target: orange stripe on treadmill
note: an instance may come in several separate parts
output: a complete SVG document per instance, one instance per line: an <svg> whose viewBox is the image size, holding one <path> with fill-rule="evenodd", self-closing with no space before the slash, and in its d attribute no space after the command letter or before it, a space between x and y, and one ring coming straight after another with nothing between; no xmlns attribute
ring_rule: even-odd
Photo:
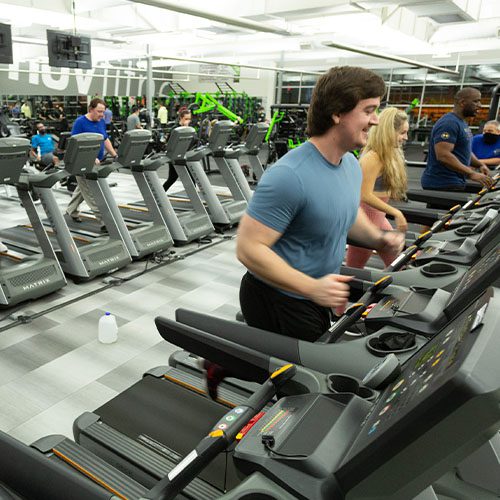
<svg viewBox="0 0 500 500"><path fill-rule="evenodd" d="M128 209L134 211L148 213L149 211L148 209L143 207L132 205L124 204L118 205L119 208L123 208Z"/></svg>
<svg viewBox="0 0 500 500"><path fill-rule="evenodd" d="M190 384L179 380L164 373L163 377L168 380L174 383L190 390L204 396L207 396L207 392ZM217 402L226 406L233 409L237 405L233 403L218 397L216 401Z"/></svg>
<svg viewBox="0 0 500 500"><path fill-rule="evenodd" d="M56 449L52 449L54 454L80 472L85 475L98 484L115 495L119 498L123 500L130 500L122 494L117 491L109 485L99 478L65 455Z"/></svg>
<svg viewBox="0 0 500 500"><path fill-rule="evenodd" d="M83 236L72 235L73 240L78 241L85 243L90 243L90 240L87 238L81 237ZM45 230L47 234L55 235L53 228L50 228L46 227ZM21 225L20 227L26 228L32 230L34 230L32 226L27 224L25 225Z"/></svg>

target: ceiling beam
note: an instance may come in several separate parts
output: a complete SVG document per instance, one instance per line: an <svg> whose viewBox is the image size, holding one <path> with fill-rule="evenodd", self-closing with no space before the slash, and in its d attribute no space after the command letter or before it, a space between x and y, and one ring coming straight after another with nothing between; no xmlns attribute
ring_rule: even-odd
<svg viewBox="0 0 500 500"><path fill-rule="evenodd" d="M201 64L232 66L262 70L272 71L277 72L283 72L299 74L306 74L319 76L323 74L323 72L305 70L288 68L246 64L234 63L227 62L193 58L184 57L176 56L154 56L160 59L169 60L183 61Z"/></svg>
<svg viewBox="0 0 500 500"><path fill-rule="evenodd" d="M167 10L202 18L216 22L237 27L260 32L265 32L285 36L289 36L297 34L284 29L279 28L268 24L256 22L240 18L229 17L184 6L179 3L175 3L162 0L128 0L134 3L139 3Z"/></svg>
<svg viewBox="0 0 500 500"><path fill-rule="evenodd" d="M361 54L377 58L398 62L416 67L426 68L433 71L455 75L459 75L458 71L449 69L442 67L394 55L370 50L360 47L349 45L347 45L329 41L330 42L322 42L325 46L338 49Z"/></svg>

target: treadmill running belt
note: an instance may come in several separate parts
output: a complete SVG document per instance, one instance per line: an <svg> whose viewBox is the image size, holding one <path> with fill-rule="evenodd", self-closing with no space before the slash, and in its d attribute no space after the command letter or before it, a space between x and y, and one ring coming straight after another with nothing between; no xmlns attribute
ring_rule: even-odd
<svg viewBox="0 0 500 500"><path fill-rule="evenodd" d="M130 221L128 220L143 222L151 222L152 218L148 210L146 209L135 210L126 206L119 206L120 211L125 221Z"/></svg>
<svg viewBox="0 0 500 500"><path fill-rule="evenodd" d="M35 253L40 253L40 248L38 240L34 231L28 228L21 226L15 226L17 227L10 228L0 231L0 237L8 241L12 241L13 247L17 243L19 246L24 247L29 251ZM92 242L82 236L74 235L73 239L77 247L82 247ZM54 234L47 229L47 233L51 243L55 251L58 251L60 247Z"/></svg>
<svg viewBox="0 0 500 500"><path fill-rule="evenodd" d="M185 389L171 382L151 376L147 376L95 411L101 418L103 422L135 440L142 436L151 438L169 447L183 457L193 450L202 438L207 435L218 420L227 413L228 409L198 394ZM227 479L226 488L230 488L239 483L232 459L227 460L228 470L226 479L226 455L221 454L200 474L200 478L219 489L223 490Z"/></svg>

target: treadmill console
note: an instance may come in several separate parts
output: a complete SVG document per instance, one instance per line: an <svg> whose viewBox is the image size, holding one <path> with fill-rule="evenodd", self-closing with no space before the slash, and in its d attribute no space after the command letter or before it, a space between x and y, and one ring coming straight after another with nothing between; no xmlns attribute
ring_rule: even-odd
<svg viewBox="0 0 500 500"><path fill-rule="evenodd" d="M171 131L166 147L166 155L173 161L184 160L185 155L190 147L196 132L193 127L185 126L177 127Z"/></svg>
<svg viewBox="0 0 500 500"><path fill-rule="evenodd" d="M255 123L251 127L246 139L245 148L250 152L258 152L261 145L267 133L269 126L264 123Z"/></svg>
<svg viewBox="0 0 500 500"><path fill-rule="evenodd" d="M8 137L10 138L0 138L0 184L12 184L18 182L23 166L25 165L28 158L28 153L30 149L30 140L23 138Z"/></svg>
<svg viewBox="0 0 500 500"><path fill-rule="evenodd" d="M215 123L210 134L209 145L210 150L214 153L223 150L227 145L234 128L234 123L228 120L223 120Z"/></svg>
<svg viewBox="0 0 500 500"><path fill-rule="evenodd" d="M95 161L99 152L103 138L102 134L92 133L82 133L70 137L68 141L66 152L64 156L64 166L66 171L71 175L81 176L93 171L95 165Z"/></svg>
<svg viewBox="0 0 500 500"><path fill-rule="evenodd" d="M494 248L487 254L481 258L472 266L466 271L452 293L443 312L451 319L455 316L475 298L481 294L489 286L493 286L500 278L500 248Z"/></svg>
<svg viewBox="0 0 500 500"><path fill-rule="evenodd" d="M361 497L369 490L374 497L393 498L411 498L418 494L418 490L413 492L411 484L416 482L419 477L428 481L431 467L436 479L486 441L498 430L500 419L500 379L498 372L497 355L500 343L497 333L499 319L493 303L486 323L485 318L492 293L491 289L472 304L406 362L401 374L381 395L362 424L359 433L336 476L343 488ZM422 484L421 491L429 484ZM436 471L438 462L442 468Z"/></svg>
<svg viewBox="0 0 500 500"><path fill-rule="evenodd" d="M406 362L399 377L383 391L373 406L355 396L340 398L334 395L308 394L281 399L253 426L236 447L234 456L238 467L247 474L259 470L293 494L306 498L328 499L347 498L379 498L390 499L413 498L494 435L500 426L500 382L498 358L500 339L497 334L500 321L495 311L500 298L492 297L491 288L465 310Z"/></svg>
<svg viewBox="0 0 500 500"><path fill-rule="evenodd" d="M496 217L488 226L486 230L480 236L476 243L476 247L481 254L483 254L488 251L499 243L500 237L500 217Z"/></svg>
<svg viewBox="0 0 500 500"><path fill-rule="evenodd" d="M117 151L118 155L118 162L124 167L132 167L141 163L143 156L150 141L152 135L150 131L142 129L143 130L136 130L128 131L125 133Z"/></svg>

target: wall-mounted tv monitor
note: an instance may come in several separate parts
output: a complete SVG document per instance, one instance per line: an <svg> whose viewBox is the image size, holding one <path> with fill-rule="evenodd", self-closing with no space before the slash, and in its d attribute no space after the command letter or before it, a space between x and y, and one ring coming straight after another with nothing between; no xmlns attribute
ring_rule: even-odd
<svg viewBox="0 0 500 500"><path fill-rule="evenodd" d="M7 24L0 24L0 63L5 64L13 64L12 36L11 31L11 26Z"/></svg>
<svg viewBox="0 0 500 500"><path fill-rule="evenodd" d="M68 33L51 30L47 30L47 38L49 62L49 66L54 67L62 67L88 69L92 69L91 56L91 38Z"/></svg>

